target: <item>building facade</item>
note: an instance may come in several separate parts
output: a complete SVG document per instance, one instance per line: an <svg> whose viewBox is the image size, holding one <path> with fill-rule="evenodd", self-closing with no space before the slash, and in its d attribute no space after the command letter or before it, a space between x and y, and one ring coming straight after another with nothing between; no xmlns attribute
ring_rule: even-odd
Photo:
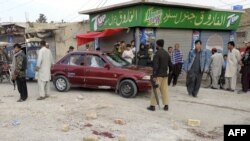
<svg viewBox="0 0 250 141"><path fill-rule="evenodd" d="M212 7L203 7L191 5L181 5L176 3L172 3L160 1L152 1L136 0L138 1L129 2L93 10L83 11L78 13L90 15L90 29L92 32L101 31L110 28L129 28L113 36L100 38L99 43L101 50L109 51L112 50L115 42L123 40L128 43L132 40L137 41L137 51L140 43L148 44L155 48L155 41L158 39L164 39L165 43L164 47L174 46L177 43L179 43L184 54L184 58L186 58L188 53L194 46L194 41L200 38L203 43L202 46L205 49L210 50L215 47L225 54L227 51L227 45L228 41L235 41L236 32L235 32L239 25L242 12L238 11L228 11L216 9Z"/></svg>
<svg viewBox="0 0 250 141"><path fill-rule="evenodd" d="M242 14L241 22L240 23L239 27L237 31L237 46L241 48L244 47L245 47L243 42L246 41L250 41L250 17L249 19L250 12L250 8L243 10L246 12Z"/></svg>

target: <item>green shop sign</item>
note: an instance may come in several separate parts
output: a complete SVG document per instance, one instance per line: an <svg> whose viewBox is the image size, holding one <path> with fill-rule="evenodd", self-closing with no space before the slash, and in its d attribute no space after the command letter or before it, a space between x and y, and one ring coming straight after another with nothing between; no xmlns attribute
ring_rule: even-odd
<svg viewBox="0 0 250 141"><path fill-rule="evenodd" d="M93 15L90 15L90 27L91 31L95 31L102 30L106 28L123 27L131 27L139 25L139 18L140 10L138 5L138 7L136 6L137 7L125 8L123 9L106 12Z"/></svg>
<svg viewBox="0 0 250 141"><path fill-rule="evenodd" d="M126 8L107 12L91 15L90 16L90 27L92 31L103 30L104 28L125 27L133 27L137 26L148 27L171 28L178 28L199 29L212 29L229 30L233 30L237 29L240 21L241 13L239 12L231 12L219 11L203 10L183 8L178 8L158 6L139 5L134 7Z"/></svg>

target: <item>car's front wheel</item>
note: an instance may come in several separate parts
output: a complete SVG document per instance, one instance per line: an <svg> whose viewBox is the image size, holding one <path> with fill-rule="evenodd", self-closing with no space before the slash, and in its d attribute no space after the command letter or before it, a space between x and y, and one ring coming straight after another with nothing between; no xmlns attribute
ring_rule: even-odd
<svg viewBox="0 0 250 141"><path fill-rule="evenodd" d="M122 81L121 81L119 85L119 94L124 97L127 98L136 96L138 89L137 91L137 87L134 81L127 79Z"/></svg>
<svg viewBox="0 0 250 141"><path fill-rule="evenodd" d="M60 76L56 76L53 80L54 85L56 89L60 92L65 92L69 90L70 88L70 84L68 80L65 76L59 75Z"/></svg>

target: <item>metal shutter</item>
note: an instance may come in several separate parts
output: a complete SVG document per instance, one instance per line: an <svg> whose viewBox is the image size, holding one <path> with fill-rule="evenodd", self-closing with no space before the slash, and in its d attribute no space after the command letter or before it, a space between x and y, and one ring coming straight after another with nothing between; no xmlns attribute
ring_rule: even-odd
<svg viewBox="0 0 250 141"><path fill-rule="evenodd" d="M159 39L164 39L164 49L165 47L166 51L169 46L175 47L173 46L177 43L181 44L180 45L180 49L182 52L184 56L183 59L186 60L189 52L191 48L192 40L192 30L187 30L169 29L157 29L156 34L156 38Z"/></svg>

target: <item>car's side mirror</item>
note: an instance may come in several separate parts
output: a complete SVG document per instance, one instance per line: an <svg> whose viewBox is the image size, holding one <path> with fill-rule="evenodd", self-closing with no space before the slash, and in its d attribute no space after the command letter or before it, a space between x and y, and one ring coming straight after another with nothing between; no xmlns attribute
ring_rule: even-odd
<svg viewBox="0 0 250 141"><path fill-rule="evenodd" d="M110 68L110 65L109 64L105 64L104 67L105 69L106 67L109 71Z"/></svg>

